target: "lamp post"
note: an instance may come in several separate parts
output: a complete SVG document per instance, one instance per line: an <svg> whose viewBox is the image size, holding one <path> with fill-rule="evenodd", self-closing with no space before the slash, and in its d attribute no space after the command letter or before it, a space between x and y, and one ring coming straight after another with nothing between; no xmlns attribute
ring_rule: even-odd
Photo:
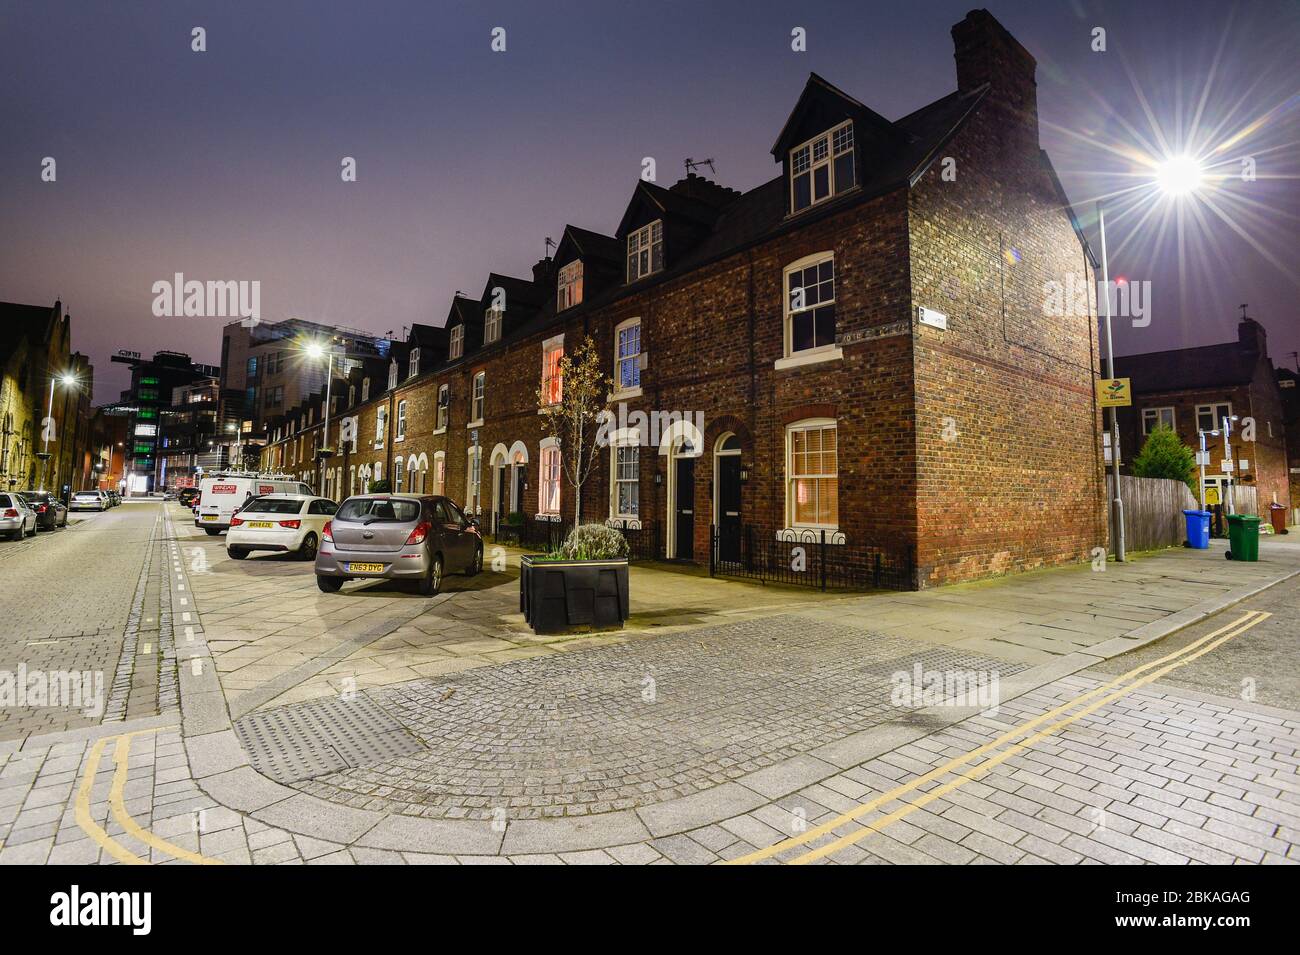
<svg viewBox="0 0 1300 955"><path fill-rule="evenodd" d="M1123 504L1120 489L1120 444L1117 406L1111 406L1110 412L1111 448L1113 484L1112 510L1115 533L1115 556L1118 563L1126 560L1126 549ZM1107 352L1107 374L1110 379L1115 379L1114 348L1112 334L1112 320L1103 204L1099 199L1096 204L1101 251L1102 280L1102 296L1104 300L1105 328Z"/></svg>
<svg viewBox="0 0 1300 955"><path fill-rule="evenodd" d="M68 387L75 385L77 380L74 374L66 373L60 376L52 376L51 380L47 410L42 430L43 434L43 446L42 451L39 455L43 462L41 491L45 491L45 485L48 479L49 460L51 456L48 448L53 419L52 410L56 383L61 383Z"/></svg>
<svg viewBox="0 0 1300 955"><path fill-rule="evenodd" d="M1230 516L1235 514L1234 493L1233 489L1234 485L1235 463L1233 459L1230 438L1232 423L1239 418L1235 414L1222 417L1222 429L1224 441L1225 458L1229 466L1227 473L1227 512Z"/></svg>
<svg viewBox="0 0 1300 955"><path fill-rule="evenodd" d="M319 343L310 343L306 349L308 356L317 359L323 356L327 356L326 390L324 408L322 446L317 450L318 464L318 483L317 492L324 497L325 473L325 461L331 450L328 446L332 377L332 366L334 350L332 344L328 347L324 346Z"/></svg>

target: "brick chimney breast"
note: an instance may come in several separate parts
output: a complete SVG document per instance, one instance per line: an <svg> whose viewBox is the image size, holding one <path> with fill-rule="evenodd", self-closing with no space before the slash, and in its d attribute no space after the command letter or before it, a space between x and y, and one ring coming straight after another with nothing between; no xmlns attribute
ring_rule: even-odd
<svg viewBox="0 0 1300 955"><path fill-rule="evenodd" d="M963 20L953 26L951 31L954 43L958 90L967 95L987 83L992 104L1002 112L1009 127L1008 132L1018 128L1025 138L1027 147L1038 150L1038 127L1036 98L1035 59L987 10L977 9L969 12Z"/></svg>

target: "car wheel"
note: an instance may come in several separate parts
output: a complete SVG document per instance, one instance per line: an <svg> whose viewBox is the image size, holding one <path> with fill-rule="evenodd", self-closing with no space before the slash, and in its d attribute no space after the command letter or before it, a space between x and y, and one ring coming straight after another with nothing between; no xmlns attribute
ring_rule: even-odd
<svg viewBox="0 0 1300 955"><path fill-rule="evenodd" d="M476 546L473 558L470 563L466 568L464 572L467 577L473 577L482 572L483 560L483 550L481 546Z"/></svg>
<svg viewBox="0 0 1300 955"><path fill-rule="evenodd" d="M313 532L309 532L304 538L297 552L297 556L300 560L307 561L314 560L317 552L318 542L317 535Z"/></svg>
<svg viewBox="0 0 1300 955"><path fill-rule="evenodd" d="M210 536L217 536L220 532L220 528L204 528L205 532Z"/></svg>
<svg viewBox="0 0 1300 955"><path fill-rule="evenodd" d="M236 560L242 560L248 557L249 551L243 548L228 548L227 553L230 558Z"/></svg>
<svg viewBox="0 0 1300 955"><path fill-rule="evenodd" d="M335 593L339 591L344 581L343 578L318 575L316 578L319 591L326 593Z"/></svg>
<svg viewBox="0 0 1300 955"><path fill-rule="evenodd" d="M443 570L443 559L441 554L435 554L432 559L429 574L419 582L419 591L422 596L430 597L439 594Z"/></svg>

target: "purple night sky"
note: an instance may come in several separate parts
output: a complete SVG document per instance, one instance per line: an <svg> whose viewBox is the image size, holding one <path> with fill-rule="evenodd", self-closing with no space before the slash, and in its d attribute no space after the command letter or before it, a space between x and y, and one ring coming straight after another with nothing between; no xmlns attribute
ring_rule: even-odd
<svg viewBox="0 0 1300 955"><path fill-rule="evenodd" d="M890 119L898 118L956 88L950 30L973 2L789 3L766 2L350 3L4 2L0 5L0 223L0 300L45 304L62 297L73 317L73 344L95 363L96 402L110 401L128 382L128 370L107 360L116 350L184 350L203 362L218 361L222 319L154 318L151 285L180 271L192 279L260 280L263 321L295 317L399 335L412 322L441 324L455 290L479 294L490 269L522 276L567 223L611 233L648 155L656 158L661 185L680 178L683 157L714 158L719 182L747 190L777 173L768 149L812 70ZM1241 156L1256 157L1256 181L1225 183L1213 210L1193 199L1181 222L1171 208L1148 211L1121 198L1106 216L1112 273L1153 283L1150 327L1115 326L1120 354L1234 339L1240 302L1267 327L1275 363L1300 347L1296 302L1300 215L1297 176L1300 5L1289 2L1068 2L1001 0L987 7L1037 57L1041 137L1085 226L1093 226L1092 198L1132 184L1124 151L1158 144L1154 116L1170 149L1214 147L1236 179ZM790 51L790 30L807 28L808 53ZM207 53L189 50L193 26L207 29ZM358 182L341 182L340 161L356 157ZM506 28L507 52L490 51L490 31ZM1095 26L1107 28L1107 52L1089 49ZM45 156L57 160L57 183L40 181Z"/></svg>

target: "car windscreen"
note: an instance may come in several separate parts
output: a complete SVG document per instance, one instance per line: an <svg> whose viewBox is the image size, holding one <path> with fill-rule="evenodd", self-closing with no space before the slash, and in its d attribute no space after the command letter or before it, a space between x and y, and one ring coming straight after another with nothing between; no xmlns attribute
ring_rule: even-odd
<svg viewBox="0 0 1300 955"><path fill-rule="evenodd" d="M417 500L407 499L380 499L354 498L344 502L335 515L339 521L370 522L408 522L416 520L420 512L420 504Z"/></svg>
<svg viewBox="0 0 1300 955"><path fill-rule="evenodd" d="M250 502L240 513L259 513L296 514L300 512L303 502L295 500L278 500L261 498Z"/></svg>

